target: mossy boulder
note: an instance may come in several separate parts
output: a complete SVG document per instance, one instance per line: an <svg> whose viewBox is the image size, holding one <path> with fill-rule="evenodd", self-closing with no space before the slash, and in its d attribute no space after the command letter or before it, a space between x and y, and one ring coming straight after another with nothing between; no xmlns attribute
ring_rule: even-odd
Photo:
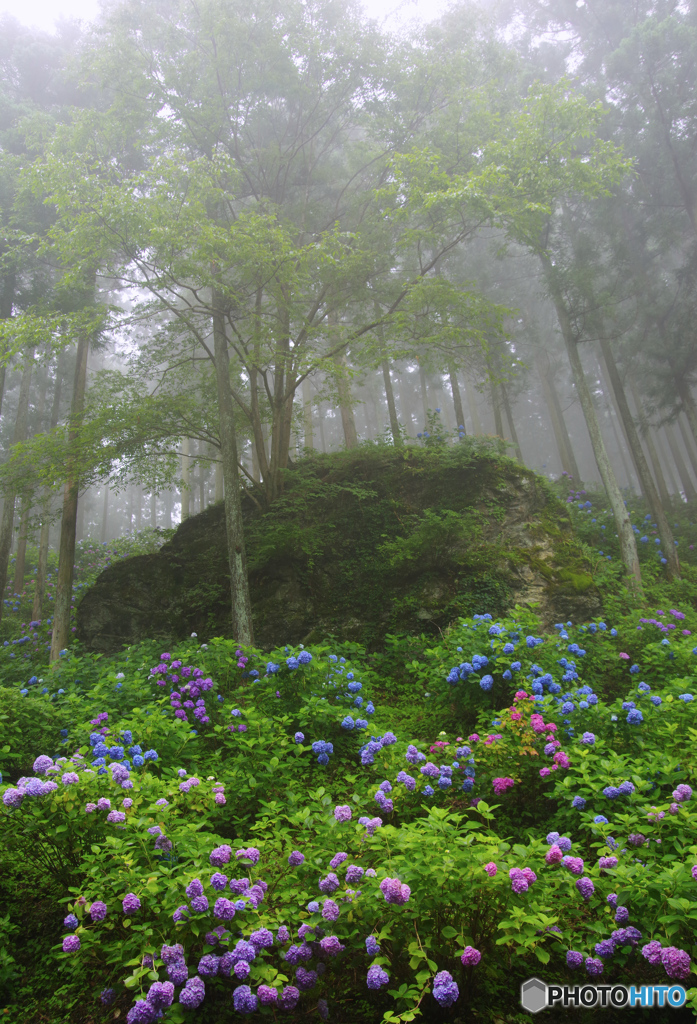
<svg viewBox="0 0 697 1024"><path fill-rule="evenodd" d="M499 615L515 604L535 603L545 620L589 618L600 610L600 598L565 509L546 481L501 454L499 443L474 439L455 447L428 449L375 446L329 455L316 454L303 460L287 474L283 496L266 509L245 497L246 542L256 642L260 647L311 641L330 635L377 647L387 633L438 633L459 616L487 611ZM223 507L220 503L185 521L158 553L130 558L107 568L85 594L77 610L77 636L88 649L108 652L148 637L168 642L196 633L200 639L230 634L230 595Z"/></svg>

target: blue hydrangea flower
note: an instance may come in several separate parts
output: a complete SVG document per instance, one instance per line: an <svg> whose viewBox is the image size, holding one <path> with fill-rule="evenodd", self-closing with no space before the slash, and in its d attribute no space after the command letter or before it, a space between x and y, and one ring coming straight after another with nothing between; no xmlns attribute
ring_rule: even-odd
<svg viewBox="0 0 697 1024"><path fill-rule="evenodd" d="M608 820L605 816L601 815L596 815L593 820L597 824L609 824Z"/></svg>
<svg viewBox="0 0 697 1024"><path fill-rule="evenodd" d="M480 683L480 688L486 692L492 688L494 681L492 676L487 674L481 678Z"/></svg>
<svg viewBox="0 0 697 1024"><path fill-rule="evenodd" d="M572 807L578 810L583 810L586 804L586 800L579 796L575 796L572 801Z"/></svg>

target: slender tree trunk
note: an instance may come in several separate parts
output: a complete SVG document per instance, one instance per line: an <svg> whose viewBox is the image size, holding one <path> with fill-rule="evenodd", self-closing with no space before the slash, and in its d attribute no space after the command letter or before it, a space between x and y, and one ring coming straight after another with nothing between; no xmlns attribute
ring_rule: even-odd
<svg viewBox="0 0 697 1024"><path fill-rule="evenodd" d="M59 550L59 563L54 608L52 638L50 656L51 662L57 661L60 653L67 645L70 633L70 617L75 555L79 484L76 461L71 456L68 461L64 491ZM81 336L78 341L68 440L70 445L77 439L84 410L88 358L90 341L88 336Z"/></svg>
<svg viewBox="0 0 697 1024"><path fill-rule="evenodd" d="M475 436L482 436L482 428L477 405L475 388L469 376L465 374L465 388L468 406L472 421L472 429Z"/></svg>
<svg viewBox="0 0 697 1024"><path fill-rule="evenodd" d="M571 367L574 381L589 432L591 443L598 467L613 513L623 561L635 590L640 592L642 588L641 573L633 530L621 492L608 457L589 386L584 373L572 325L570 320L552 268L547 259L543 257L541 261L550 296L554 304Z"/></svg>
<svg viewBox="0 0 697 1024"><path fill-rule="evenodd" d="M182 438L181 455L181 522L190 517L191 503L190 476L190 442L189 438Z"/></svg>
<svg viewBox="0 0 697 1024"><path fill-rule="evenodd" d="M522 466L524 463L518 437L513 418L509 399L506 387L502 383L501 390L502 398L511 437L515 447L517 459Z"/></svg>
<svg viewBox="0 0 697 1024"><path fill-rule="evenodd" d="M33 622L42 620L44 594L48 560L50 521L50 495L46 496L47 507L42 518L39 542L39 554L33 599L32 616Z"/></svg>
<svg viewBox="0 0 697 1024"><path fill-rule="evenodd" d="M172 528L172 523L173 501L174 497L171 489L165 492L164 500L165 508L165 528L170 529Z"/></svg>
<svg viewBox="0 0 697 1024"><path fill-rule="evenodd" d="M3 513L0 528L0 618L2 617L9 564L9 560L13 536L14 518L14 511L16 492L12 490L5 494L3 505ZM13 444L19 443L26 440L27 430L29 394L34 355L33 345L25 354L13 436Z"/></svg>
<svg viewBox="0 0 697 1024"><path fill-rule="evenodd" d="M578 468L572 469L572 462L575 467L575 461L558 400L555 402L551 383L547 371L543 365L542 358L536 348L534 352L534 359L553 433L562 468L575 482L580 487L580 482L577 476ZM545 352L543 358L547 358Z"/></svg>
<svg viewBox="0 0 697 1024"><path fill-rule="evenodd" d="M320 437L320 443L322 452L327 452L327 446L325 434L324 419L324 414L321 403L318 406L318 418Z"/></svg>
<svg viewBox="0 0 697 1024"><path fill-rule="evenodd" d="M630 489L634 488L635 481L638 486L639 492L650 504L648 493L644 490L642 477L634 460L632 446L628 433L628 428L619 406L618 393L615 386L615 381L622 390L623 398L624 394L623 387L610 346L606 343L599 342L598 357L601 373L601 384L604 379L608 386L607 405L620 456L627 478ZM606 352L613 361L614 376L608 364L606 358ZM621 431L617 430L615 419L619 421ZM625 455L625 447L631 461L631 466ZM636 468L636 474L631 471ZM624 400L626 405L626 396Z"/></svg>
<svg viewBox="0 0 697 1024"><path fill-rule="evenodd" d="M13 311L16 275L14 270L10 270L1 278L0 295L0 320L7 320L11 318ZM4 360L0 364L0 414L1 416L6 379L6 366ZM4 349L0 352L0 356L4 356Z"/></svg>
<svg viewBox="0 0 697 1024"><path fill-rule="evenodd" d="M224 482L226 531L231 585L231 605L233 638L240 643L250 645L254 643L250 594L247 573L242 512L238 471L238 455L233 400L230 384L229 355L222 304L219 294L213 290L213 324L215 364L219 412L219 429Z"/></svg>
<svg viewBox="0 0 697 1024"><path fill-rule="evenodd" d="M694 501L697 495L688 470L671 426L666 425L665 432L674 462L681 480L685 497L688 502Z"/></svg>
<svg viewBox="0 0 697 1024"><path fill-rule="evenodd" d="M642 490L645 495L652 515L657 525L667 561L668 577L677 578L680 574L680 565L672 531L648 466L637 430L629 406L623 384L609 342L604 339L600 343L605 366L634 463Z"/></svg>
<svg viewBox="0 0 697 1024"><path fill-rule="evenodd" d="M695 445L697 445L697 406L691 392L687 382L682 379L677 382L678 391L685 414L689 423Z"/></svg>
<svg viewBox="0 0 697 1024"><path fill-rule="evenodd" d="M155 489L153 488L150 495L150 523L153 530L157 529L157 497Z"/></svg>
<svg viewBox="0 0 697 1024"><path fill-rule="evenodd" d="M26 553L28 537L28 522L31 509L31 497L27 494L23 494L21 502L21 515L13 586L14 593L21 594L24 589L24 581L26 566Z"/></svg>
<svg viewBox="0 0 697 1024"><path fill-rule="evenodd" d="M423 420L424 430L427 430L428 426L428 413L429 409L428 402L428 394L426 374L420 361L418 362L420 389L423 412Z"/></svg>
<svg viewBox="0 0 697 1024"><path fill-rule="evenodd" d="M32 617L35 621L42 617L43 601L45 592L50 538L50 517L52 500L51 491L47 488L44 493L42 504L43 510L39 543L39 552L38 565L35 583ZM54 430L57 426L59 420L63 381L65 370L65 350L61 348L56 363L56 373L50 420L50 430Z"/></svg>
<svg viewBox="0 0 697 1024"><path fill-rule="evenodd" d="M646 443L655 478L660 500L665 509L670 507L670 497L661 465L654 442L633 377L629 377L629 381L640 429Z"/></svg>
<svg viewBox="0 0 697 1024"><path fill-rule="evenodd" d="M85 537L85 530L84 526L85 520L85 510L87 498L87 492L85 491L82 498L78 503L78 508L76 528L76 541L82 541Z"/></svg>
<svg viewBox="0 0 697 1024"><path fill-rule="evenodd" d="M448 371L457 428L462 439L466 436L466 430L465 417L455 363L451 361L448 366Z"/></svg>
<svg viewBox="0 0 697 1024"><path fill-rule="evenodd" d="M505 436L501 411L501 405L498 385L491 383L490 386L491 399L494 418L494 427L496 435L505 441Z"/></svg>
<svg viewBox="0 0 697 1024"><path fill-rule="evenodd" d="M338 379L338 391L341 417L346 449L356 448L358 442L350 390L350 385L345 374L341 372L346 365L345 355L335 355L334 360L340 371Z"/></svg>
<svg viewBox="0 0 697 1024"><path fill-rule="evenodd" d="M104 484L103 507L101 525L101 542L105 543L107 539L109 506L109 488L108 484Z"/></svg>
<svg viewBox="0 0 697 1024"><path fill-rule="evenodd" d="M659 429L654 429L655 442L660 457L661 463L668 477L668 484L671 491L675 495L681 500L680 486L679 485L673 469L672 461L667 453L662 441Z"/></svg>
<svg viewBox="0 0 697 1024"><path fill-rule="evenodd" d="M686 417L679 415L677 421L678 425L688 457L694 473L697 477L697 454L693 447L694 442L692 440L689 428L689 423L686 427Z"/></svg>
<svg viewBox="0 0 697 1024"><path fill-rule="evenodd" d="M393 444L398 447L402 446L402 441L396 408L393 388L390 371L389 361L385 358L381 364L383 379L385 390L391 434L393 439Z"/></svg>
<svg viewBox="0 0 697 1024"><path fill-rule="evenodd" d="M302 384L303 417L304 437L304 447L313 450L314 446L313 419L311 385L308 378L304 378Z"/></svg>
<svg viewBox="0 0 697 1024"><path fill-rule="evenodd" d="M554 379L551 373L548 373L547 380L549 386L551 403L555 410L555 414L560 425L560 429L564 437L568 453L569 465L569 471L578 487L581 487L582 480L578 463L576 459L574 447L569 434L566 422Z"/></svg>
<svg viewBox="0 0 697 1024"><path fill-rule="evenodd" d="M219 502L224 500L223 471L222 463L220 460L215 463L215 501ZM256 445L253 450L256 452Z"/></svg>

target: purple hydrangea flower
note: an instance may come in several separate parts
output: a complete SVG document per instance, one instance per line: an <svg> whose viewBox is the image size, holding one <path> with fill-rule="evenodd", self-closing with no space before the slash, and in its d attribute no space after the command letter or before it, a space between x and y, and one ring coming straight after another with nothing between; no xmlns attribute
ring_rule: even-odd
<svg viewBox="0 0 697 1024"><path fill-rule="evenodd" d="M576 880L576 887L581 894L584 900L589 900L594 891L594 885L591 879L585 876Z"/></svg>
<svg viewBox="0 0 697 1024"><path fill-rule="evenodd" d="M174 996L174 985L171 981L163 982L158 981L152 984L147 995L147 1002L156 1010L163 1010L172 1005Z"/></svg>
<svg viewBox="0 0 697 1024"><path fill-rule="evenodd" d="M352 812L349 805L337 805L334 810L334 817L339 822L345 822L351 820L352 816Z"/></svg>
<svg viewBox="0 0 697 1024"><path fill-rule="evenodd" d="M278 991L273 987L262 984L258 987L257 994L261 1006L273 1006L277 1005L278 999Z"/></svg>
<svg viewBox="0 0 697 1024"><path fill-rule="evenodd" d="M64 952L75 952L79 950L81 945L79 937L75 935L71 935L64 938L62 944L62 948Z"/></svg>
<svg viewBox="0 0 697 1024"><path fill-rule="evenodd" d="M63 923L65 928L72 930L77 929L79 922L77 917L74 913L69 913L65 918Z"/></svg>
<svg viewBox="0 0 697 1024"><path fill-rule="evenodd" d="M182 944L178 943L172 946L169 946L165 944L161 946L160 958L166 966L167 965L172 964L184 958L184 950Z"/></svg>
<svg viewBox="0 0 697 1024"><path fill-rule="evenodd" d="M367 976L367 986L369 989L376 990L389 983L389 976L385 970L379 965L373 965L368 969Z"/></svg>
<svg viewBox="0 0 697 1024"><path fill-rule="evenodd" d="M651 965L655 966L662 962L661 961L662 947L660 941L653 940L642 947L641 952L644 957Z"/></svg>
<svg viewBox="0 0 697 1024"><path fill-rule="evenodd" d="M594 950L597 955L602 958L610 957L614 951L615 945L612 939L607 939L599 942L595 945Z"/></svg>
<svg viewBox="0 0 697 1024"><path fill-rule="evenodd" d="M230 846L226 844L223 844L212 851L209 857L210 863L215 867L222 867L230 861L232 854L232 850Z"/></svg>
<svg viewBox="0 0 697 1024"><path fill-rule="evenodd" d="M336 956L343 951L345 947L340 942L336 936L326 936L320 940L320 947L323 953L325 953L331 956Z"/></svg>
<svg viewBox="0 0 697 1024"><path fill-rule="evenodd" d="M386 902L397 905L403 905L409 900L411 893L410 887L397 879L387 877L381 882L379 887L384 897Z"/></svg>
<svg viewBox="0 0 697 1024"><path fill-rule="evenodd" d="M364 869L358 865L349 865L346 870L346 882L349 884L354 884L360 881L364 874Z"/></svg>
<svg viewBox="0 0 697 1024"><path fill-rule="evenodd" d="M583 953L569 949L566 954L566 965L572 969L578 969L583 963Z"/></svg>
<svg viewBox="0 0 697 1024"><path fill-rule="evenodd" d="M273 934L268 928L261 928L252 932L250 936L249 942L253 945L255 949L259 950L273 946Z"/></svg>
<svg viewBox="0 0 697 1024"><path fill-rule="evenodd" d="M464 966L476 966L481 960L481 955L480 951L473 947L468 945L461 956L461 961Z"/></svg>
<svg viewBox="0 0 697 1024"><path fill-rule="evenodd" d="M198 975L188 979L179 996L179 1002L184 1006L190 1009L197 1009L203 1001L205 997L205 985L202 979Z"/></svg>
<svg viewBox="0 0 697 1024"><path fill-rule="evenodd" d="M304 854L296 850L297 851L292 851L288 858L288 862L290 866L299 866L304 862L305 858Z"/></svg>
<svg viewBox="0 0 697 1024"><path fill-rule="evenodd" d="M341 886L338 877L331 871L325 878L320 880L319 885L319 889L323 894L328 895L336 891Z"/></svg>
<svg viewBox="0 0 697 1024"><path fill-rule="evenodd" d="M206 913L209 909L209 903L208 898L204 895L200 896L197 896L191 900L191 909L197 913Z"/></svg>
<svg viewBox="0 0 697 1024"><path fill-rule="evenodd" d="M332 858L330 862L330 867L335 870L346 860L348 859L348 854L342 851L335 854Z"/></svg>
<svg viewBox="0 0 697 1024"><path fill-rule="evenodd" d="M433 983L433 993L434 997L441 1007L450 1007L459 998L459 989L451 974L447 971L441 971L435 975Z"/></svg>
<svg viewBox="0 0 697 1024"><path fill-rule="evenodd" d="M198 972L202 977L207 978L213 977L217 975L219 969L220 957L212 954L206 954L199 959Z"/></svg>
<svg viewBox="0 0 697 1024"><path fill-rule="evenodd" d="M258 1001L257 996L253 993L248 985L240 985L234 990L233 999L234 1009L241 1014L249 1014L256 1011Z"/></svg>
<svg viewBox="0 0 697 1024"><path fill-rule="evenodd" d="M290 934L288 928L284 925L280 925L277 935L277 941L281 944L288 942L290 938Z"/></svg>
<svg viewBox="0 0 697 1024"><path fill-rule="evenodd" d="M124 898L122 902L123 908L123 912L126 914L133 914L141 908L141 901L135 894L129 893Z"/></svg>
<svg viewBox="0 0 697 1024"><path fill-rule="evenodd" d="M691 959L688 953L675 947L667 947L660 953L660 958L668 977L674 980L687 980L690 976Z"/></svg>
<svg viewBox="0 0 697 1024"><path fill-rule="evenodd" d="M592 977L597 977L603 974L604 966L601 959L587 957L585 961L585 968L588 975Z"/></svg>
<svg viewBox="0 0 697 1024"><path fill-rule="evenodd" d="M146 1000L140 1000L133 1005L129 1011L126 1018L127 1024L153 1024L161 1014Z"/></svg>
<svg viewBox="0 0 697 1024"><path fill-rule="evenodd" d="M317 972L313 970L308 970L301 965L296 970L296 979L297 987L302 991L309 991L316 986L318 978Z"/></svg>
<svg viewBox="0 0 697 1024"><path fill-rule="evenodd" d="M376 939L374 935L368 935L365 940L365 944L368 955L373 957L377 955L381 948Z"/></svg>
<svg viewBox="0 0 697 1024"><path fill-rule="evenodd" d="M103 901L97 900L92 903L89 912L93 922L100 922L104 920L107 914L107 905Z"/></svg>
<svg viewBox="0 0 697 1024"><path fill-rule="evenodd" d="M296 1006L300 997L300 992L295 986L289 985L283 988L280 999L280 1010L289 1011L293 1010Z"/></svg>
<svg viewBox="0 0 697 1024"><path fill-rule="evenodd" d="M330 899L325 899L322 909L322 917L326 920L334 922L340 917L340 909L337 903Z"/></svg>

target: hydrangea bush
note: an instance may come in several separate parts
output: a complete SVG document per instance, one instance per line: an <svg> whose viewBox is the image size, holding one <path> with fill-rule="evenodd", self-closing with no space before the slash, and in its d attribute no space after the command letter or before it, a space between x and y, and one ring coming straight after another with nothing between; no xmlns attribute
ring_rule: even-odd
<svg viewBox="0 0 697 1024"><path fill-rule="evenodd" d="M563 623L546 634L529 611L496 622L487 614L463 621L410 667L411 713L403 717L386 699L384 664L353 645L285 648L264 655L223 640L169 651L135 650L84 688L80 660L65 658L45 696L33 689L21 696L27 707L70 707L73 721L2 786L3 845L13 857L35 864L60 887L51 959L57 973L95 989L106 1006L117 1001L128 1022L195 1019L199 1009L214 1015L341 1014L343 1001L361 999L372 1019L403 1020L487 1001L487 993L503 993L515 1010L511 963L517 982L536 973L561 981L584 976L636 984L675 980L686 985L696 1008L694 933L697 919L697 800L694 764L696 669L687 613L671 610L682 629L666 631L655 624ZM421 707L427 727L421 734L413 723ZM418 687L428 678L426 701Z"/></svg>

